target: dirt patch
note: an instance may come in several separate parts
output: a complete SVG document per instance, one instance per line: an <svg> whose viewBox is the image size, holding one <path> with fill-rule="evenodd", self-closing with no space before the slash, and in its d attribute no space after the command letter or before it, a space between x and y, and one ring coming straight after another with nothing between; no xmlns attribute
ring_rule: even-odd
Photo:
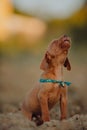
<svg viewBox="0 0 87 130"><path fill-rule="evenodd" d="M10 113L4 114L0 114L0 130L50 130L48 129L53 130L87 130L87 115L76 115L71 118L70 118L66 120L61 121L57 120L51 120L50 122L46 122L42 125L40 126L36 126L34 122L30 121L23 116L21 112L18 112L14 113Z"/></svg>

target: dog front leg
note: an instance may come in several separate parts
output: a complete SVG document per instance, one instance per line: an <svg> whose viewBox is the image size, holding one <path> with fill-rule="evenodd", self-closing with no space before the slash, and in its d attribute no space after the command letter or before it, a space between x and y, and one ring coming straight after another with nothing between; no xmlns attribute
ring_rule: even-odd
<svg viewBox="0 0 87 130"><path fill-rule="evenodd" d="M42 119L45 123L45 121L49 121L50 119L49 111L48 106L48 101L47 96L43 93L39 93L39 96L38 96L41 109L42 115Z"/></svg>
<svg viewBox="0 0 87 130"><path fill-rule="evenodd" d="M66 96L63 96L63 94L60 98L60 106L61 116L60 120L61 118L61 120L66 119L67 113L67 100Z"/></svg>

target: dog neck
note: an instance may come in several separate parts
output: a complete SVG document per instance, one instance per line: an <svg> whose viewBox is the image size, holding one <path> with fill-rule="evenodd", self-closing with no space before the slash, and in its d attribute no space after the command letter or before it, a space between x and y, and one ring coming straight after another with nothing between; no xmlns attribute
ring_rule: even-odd
<svg viewBox="0 0 87 130"><path fill-rule="evenodd" d="M63 81L63 66L62 65L58 65L60 66L50 68L42 73L41 78L45 78L48 79L46 78L50 79L61 80Z"/></svg>

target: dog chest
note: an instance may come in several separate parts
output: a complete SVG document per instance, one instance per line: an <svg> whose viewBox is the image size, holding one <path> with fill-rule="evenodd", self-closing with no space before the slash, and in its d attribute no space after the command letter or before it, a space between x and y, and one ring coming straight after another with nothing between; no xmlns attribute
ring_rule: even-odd
<svg viewBox="0 0 87 130"><path fill-rule="evenodd" d="M57 86L55 86L53 90L48 94L48 104L50 110L55 104L56 104L60 97L61 89Z"/></svg>

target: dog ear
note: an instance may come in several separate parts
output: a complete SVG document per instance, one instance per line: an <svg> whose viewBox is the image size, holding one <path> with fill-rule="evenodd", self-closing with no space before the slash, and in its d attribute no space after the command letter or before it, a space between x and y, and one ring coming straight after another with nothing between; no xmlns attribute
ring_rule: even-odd
<svg viewBox="0 0 87 130"><path fill-rule="evenodd" d="M68 68L66 69L70 71L71 69L71 67L68 57L67 57L64 64L64 67Z"/></svg>
<svg viewBox="0 0 87 130"><path fill-rule="evenodd" d="M43 59L40 65L40 69L45 70L47 69L49 64L51 61L51 57L48 51L45 53L45 54Z"/></svg>

